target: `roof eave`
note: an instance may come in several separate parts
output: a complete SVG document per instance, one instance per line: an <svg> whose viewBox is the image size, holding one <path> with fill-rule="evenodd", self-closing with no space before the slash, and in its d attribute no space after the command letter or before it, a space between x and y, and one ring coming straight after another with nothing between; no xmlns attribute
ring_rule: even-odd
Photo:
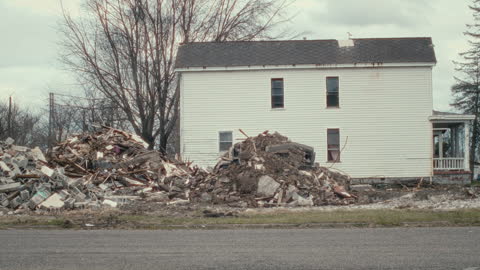
<svg viewBox="0 0 480 270"><path fill-rule="evenodd" d="M428 118L431 122L440 121L444 122L447 121L471 121L475 119L475 115L465 114L460 114L458 115L433 115Z"/></svg>
<svg viewBox="0 0 480 270"><path fill-rule="evenodd" d="M176 67L175 70L177 72L187 72L210 71L224 71L247 70L254 70L289 69L324 69L347 68L369 68L392 67L432 67L436 65L436 62L415 62L393 63L374 63L363 63L341 64L306 64L276 65L263 65L241 66L209 67L211 66L197 67Z"/></svg>

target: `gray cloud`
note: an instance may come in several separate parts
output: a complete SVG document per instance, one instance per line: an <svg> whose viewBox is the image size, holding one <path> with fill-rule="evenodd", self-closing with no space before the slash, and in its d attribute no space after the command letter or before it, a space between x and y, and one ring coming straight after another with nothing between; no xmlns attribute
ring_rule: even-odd
<svg viewBox="0 0 480 270"><path fill-rule="evenodd" d="M451 99L450 88L453 83L454 67L451 61L458 58L458 53L466 49L467 43L462 33L465 29L465 24L472 21L472 15L467 6L471 0L358 0L297 0L295 7L291 7L288 11L299 15L292 20L293 30L299 33L306 32L305 36L310 39L347 39L347 32L351 32L355 38L382 37L426 36L433 37L438 61L438 65L433 69L434 105L436 109L449 110L449 104ZM65 91L76 88L70 84L75 82L59 69L57 41L61 38L55 30L59 12L58 0L0 0L0 31L2 35L0 45L0 100L12 93L27 103L39 104L46 95L49 87ZM84 0L64 0L68 5L68 9L74 13L80 10L79 3Z"/></svg>
<svg viewBox="0 0 480 270"><path fill-rule="evenodd" d="M2 33L0 56L0 67L17 66L44 65L49 65L56 61L56 52L55 43L57 42L55 29L56 17L52 16L47 16L18 8L8 6L0 2L0 16L1 20L0 27L0 33Z"/></svg>
<svg viewBox="0 0 480 270"><path fill-rule="evenodd" d="M401 27L411 27L419 23L429 23L425 20L425 16L418 16L431 8L426 0L392 0L388 1L382 0L364 0L360 1L342 0L325 0L325 9L321 9L311 12L312 17L320 20L325 23L335 25L358 26L364 27L374 25L395 25Z"/></svg>

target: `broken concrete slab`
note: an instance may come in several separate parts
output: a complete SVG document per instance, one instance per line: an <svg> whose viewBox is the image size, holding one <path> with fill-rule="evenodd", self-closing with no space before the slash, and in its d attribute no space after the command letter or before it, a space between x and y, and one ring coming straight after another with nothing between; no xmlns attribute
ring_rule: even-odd
<svg viewBox="0 0 480 270"><path fill-rule="evenodd" d="M27 201L30 197L30 192L27 190L22 190L20 193L20 195L23 201Z"/></svg>
<svg viewBox="0 0 480 270"><path fill-rule="evenodd" d="M22 197L18 196L16 197L10 201L9 207L12 209L15 209L23 203Z"/></svg>
<svg viewBox="0 0 480 270"><path fill-rule="evenodd" d="M54 173L54 170L46 166L42 166L41 171L43 173L47 176L50 177L52 177Z"/></svg>
<svg viewBox="0 0 480 270"><path fill-rule="evenodd" d="M17 182L14 183L1 185L0 186L0 193L15 191L21 189L22 185L21 183Z"/></svg>
<svg viewBox="0 0 480 270"><path fill-rule="evenodd" d="M75 199L71 198L67 199L63 202L65 203L64 206L67 209L73 209L74 207Z"/></svg>
<svg viewBox="0 0 480 270"><path fill-rule="evenodd" d="M106 200L103 201L102 204L105 205L115 208L118 206L118 203L114 201L106 199Z"/></svg>
<svg viewBox="0 0 480 270"><path fill-rule="evenodd" d="M292 201L286 205L290 206L288 207L294 207L301 206L303 207L314 206L314 202L313 201L314 197L311 195L310 195L307 197L302 196L297 193L294 193L292 197Z"/></svg>
<svg viewBox="0 0 480 270"><path fill-rule="evenodd" d="M54 193L40 204L39 206L42 208L51 209L59 209L63 208L65 203L64 202L62 199L62 196L57 193Z"/></svg>
<svg viewBox="0 0 480 270"><path fill-rule="evenodd" d="M39 147L34 147L36 148L31 149L31 153L34 159L36 159L42 161L46 163L47 161L43 153L40 149Z"/></svg>
<svg viewBox="0 0 480 270"><path fill-rule="evenodd" d="M48 191L44 189L40 190L38 190L35 195L31 197L28 203L29 208L32 209L36 208L37 206L50 196L51 193Z"/></svg>
<svg viewBox="0 0 480 270"><path fill-rule="evenodd" d="M5 173L11 172L11 170L7 165L5 162L1 161L0 162L0 171L3 171Z"/></svg>
<svg viewBox="0 0 480 270"><path fill-rule="evenodd" d="M264 175L258 179L257 192L257 194L259 194L263 196L274 196L274 195L276 191L280 186L281 185L277 182L271 177L267 175Z"/></svg>
<svg viewBox="0 0 480 270"><path fill-rule="evenodd" d="M12 148L12 150L19 152L27 152L29 148L24 146L20 146L14 145L10 148Z"/></svg>

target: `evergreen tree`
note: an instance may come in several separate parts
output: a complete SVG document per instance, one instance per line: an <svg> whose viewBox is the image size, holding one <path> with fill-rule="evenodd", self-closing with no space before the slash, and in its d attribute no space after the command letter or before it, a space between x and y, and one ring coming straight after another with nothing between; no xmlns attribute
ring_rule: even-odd
<svg viewBox="0 0 480 270"><path fill-rule="evenodd" d="M468 7L473 11L473 24L467 24L467 30L463 34L468 38L469 48L467 51L460 53L462 60L461 62L454 62L456 66L455 70L460 75L455 77L455 83L451 89L454 96L454 101L451 105L458 110L467 114L473 114L477 118L473 121L470 145L470 169L473 174L473 168L480 138L480 128L478 119L480 111L480 39L480 0L472 0L472 4Z"/></svg>

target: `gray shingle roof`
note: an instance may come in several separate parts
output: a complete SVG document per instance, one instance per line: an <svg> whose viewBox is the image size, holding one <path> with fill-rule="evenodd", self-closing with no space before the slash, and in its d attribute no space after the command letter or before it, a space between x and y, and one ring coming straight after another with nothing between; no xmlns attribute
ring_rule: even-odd
<svg viewBox="0 0 480 270"><path fill-rule="evenodd" d="M284 41L256 41L234 42L214 42L192 43L183 44L179 48L176 61L176 68L197 67L255 66L270 65L294 65L309 64L322 65L368 63L399 63L420 62L435 63L436 59L431 38L382 38L378 39L353 39L354 47L339 47L337 40L306 40Z"/></svg>

